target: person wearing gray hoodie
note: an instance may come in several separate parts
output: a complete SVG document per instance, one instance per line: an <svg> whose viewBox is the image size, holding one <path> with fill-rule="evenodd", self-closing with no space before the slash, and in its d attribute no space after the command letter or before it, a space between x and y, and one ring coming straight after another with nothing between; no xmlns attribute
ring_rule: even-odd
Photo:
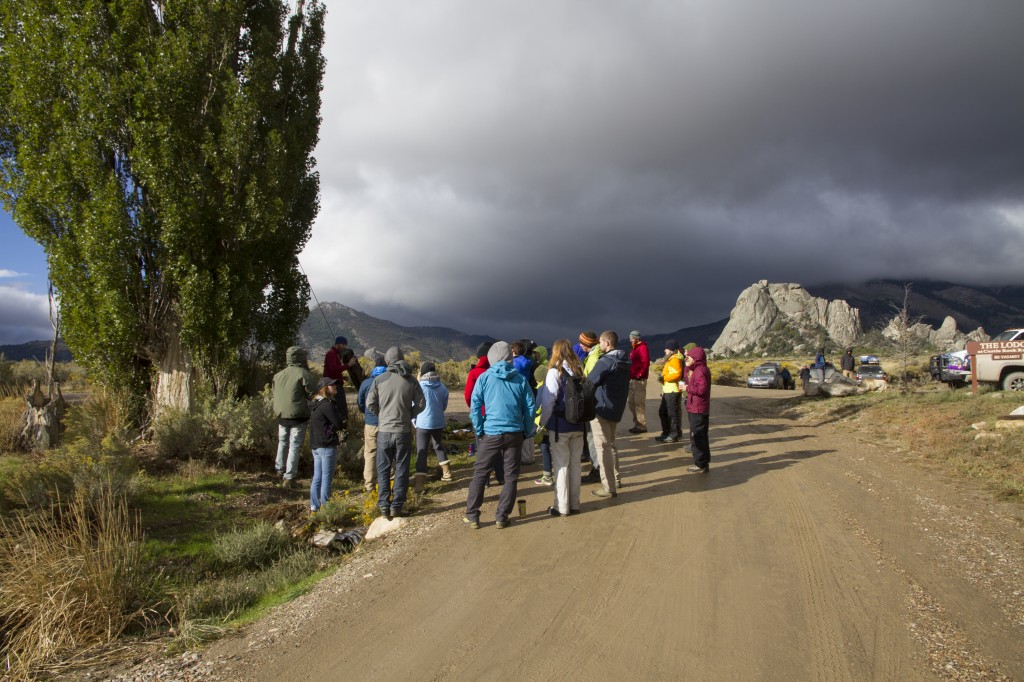
<svg viewBox="0 0 1024 682"><path fill-rule="evenodd" d="M590 423L599 462L602 487L591 492L598 497L616 497L621 481L618 464L618 453L615 443L616 429L623 416L628 400L630 376L630 360L626 352L617 348L618 334L609 330L602 333L599 342L603 354L597 361L587 377L589 382L595 387L596 407L596 417Z"/></svg>
<svg viewBox="0 0 1024 682"><path fill-rule="evenodd" d="M378 493L378 506L382 515L388 518L408 515L403 509L408 489L413 433L413 418L425 408L424 394L409 365L405 362L403 352L394 345L385 352L386 371L375 378L367 394L366 407L378 416L377 451ZM392 465L395 470L393 491L388 484Z"/></svg>

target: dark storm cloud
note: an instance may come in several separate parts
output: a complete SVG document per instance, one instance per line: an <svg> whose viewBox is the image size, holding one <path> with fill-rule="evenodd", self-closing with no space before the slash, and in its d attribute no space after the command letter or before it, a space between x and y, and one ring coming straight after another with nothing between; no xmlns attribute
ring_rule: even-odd
<svg viewBox="0 0 1024 682"><path fill-rule="evenodd" d="M30 340L50 338L53 332L49 322L48 303L47 297L27 292L18 287L2 283L6 279L15 277L19 274L6 270L0 270L0 345L19 344Z"/></svg>
<svg viewBox="0 0 1024 682"><path fill-rule="evenodd" d="M742 289L760 279L809 284L880 277L939 278L981 283L1019 282L1024 240L1024 51L1024 3L870 0L865 2L513 3L330 3L320 166L324 206L303 260L320 300L335 300L405 324L443 324L474 333L547 337L607 327L664 331L724 318Z"/></svg>

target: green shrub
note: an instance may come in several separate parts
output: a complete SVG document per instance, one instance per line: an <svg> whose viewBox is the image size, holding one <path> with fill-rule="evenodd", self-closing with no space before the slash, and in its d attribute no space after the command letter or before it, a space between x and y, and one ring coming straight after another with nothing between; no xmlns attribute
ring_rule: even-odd
<svg viewBox="0 0 1024 682"><path fill-rule="evenodd" d="M291 546L291 539L285 532L266 522L261 522L250 528L232 531L217 536L214 541L214 552L217 559L225 568L243 570L260 568L268 565L285 554Z"/></svg>
<svg viewBox="0 0 1024 682"><path fill-rule="evenodd" d="M253 606L268 595L304 581L326 565L326 557L310 547L299 547L275 561L271 566L259 571L247 572L197 584L180 597L177 609L179 622L178 631L184 633L201 629L204 624L209 629L209 621L224 622Z"/></svg>
<svg viewBox="0 0 1024 682"><path fill-rule="evenodd" d="M163 458L187 459L209 453L214 441L214 435L207 420L201 416L173 408L164 408L153 425L154 443L158 453Z"/></svg>
<svg viewBox="0 0 1024 682"><path fill-rule="evenodd" d="M273 411L271 391L269 387L259 395L237 399L227 399L208 403L204 408L202 417L208 422L209 431L217 442L216 451L222 458L230 459L240 455L267 456L275 451L277 440L277 421Z"/></svg>

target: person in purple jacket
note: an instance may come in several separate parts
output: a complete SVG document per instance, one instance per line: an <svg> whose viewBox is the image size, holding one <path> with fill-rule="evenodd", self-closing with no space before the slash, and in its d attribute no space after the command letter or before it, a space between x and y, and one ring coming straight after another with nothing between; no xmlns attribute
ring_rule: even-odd
<svg viewBox="0 0 1024 682"><path fill-rule="evenodd" d="M687 351L685 358L685 381L679 382L680 390L686 394L686 409L689 422L691 450L694 462L687 470L693 473L707 473L709 469L710 453L708 436L709 424L711 379L704 349L698 346Z"/></svg>

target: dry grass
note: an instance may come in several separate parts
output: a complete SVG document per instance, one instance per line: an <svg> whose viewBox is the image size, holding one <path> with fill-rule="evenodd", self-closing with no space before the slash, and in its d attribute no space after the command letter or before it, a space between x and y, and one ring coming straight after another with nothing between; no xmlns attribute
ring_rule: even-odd
<svg viewBox="0 0 1024 682"><path fill-rule="evenodd" d="M5 662L6 673L14 679L30 679L42 672L55 673L72 658L79 662L101 655L102 647L117 639L129 626L144 620L150 579L141 568L142 534L138 518L130 513L123 498L107 496L96 504L79 495L72 502L35 514L23 514L0 519L0 654Z"/></svg>
<svg viewBox="0 0 1024 682"><path fill-rule="evenodd" d="M838 422L881 445L909 453L924 463L951 469L964 476L984 481L1000 497L1024 501L1024 429L994 430L996 419L1006 415L1024 402L1024 396L990 392L974 395L967 390L953 390L928 386L908 393L897 392L875 393L841 399L803 400L789 411L813 423Z"/></svg>
<svg viewBox="0 0 1024 682"><path fill-rule="evenodd" d="M23 417L26 410L24 398L16 397L0 398L0 453L14 451L15 441L21 430Z"/></svg>

